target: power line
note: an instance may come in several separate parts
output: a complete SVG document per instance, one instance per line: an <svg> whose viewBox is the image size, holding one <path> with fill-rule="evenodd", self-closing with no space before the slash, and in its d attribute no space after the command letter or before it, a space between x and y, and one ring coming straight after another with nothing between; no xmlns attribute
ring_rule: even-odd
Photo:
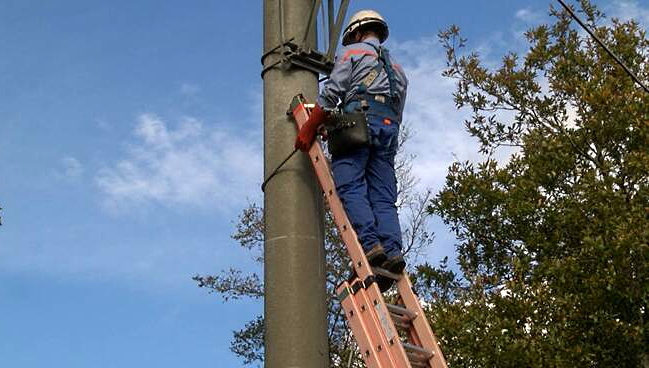
<svg viewBox="0 0 649 368"><path fill-rule="evenodd" d="M596 35L580 20L569 6L562 0L557 0L568 12L575 21L590 34L605 51L620 65L631 78L645 90L645 92L649 93L649 88L641 82L639 78L625 65L623 61L606 46L600 38Z"/></svg>

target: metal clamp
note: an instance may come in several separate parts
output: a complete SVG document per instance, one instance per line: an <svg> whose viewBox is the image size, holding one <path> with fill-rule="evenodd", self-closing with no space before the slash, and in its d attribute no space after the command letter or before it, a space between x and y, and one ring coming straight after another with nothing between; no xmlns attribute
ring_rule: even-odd
<svg viewBox="0 0 649 368"><path fill-rule="evenodd" d="M263 68L261 74L262 78L267 71L276 67L280 64L285 68L292 66L296 66L323 75L330 75L334 65L333 60L329 59L326 55L316 50L307 49L294 43L294 37L286 42L275 47L262 55L261 61L263 65L266 58L270 55L279 51L281 59Z"/></svg>

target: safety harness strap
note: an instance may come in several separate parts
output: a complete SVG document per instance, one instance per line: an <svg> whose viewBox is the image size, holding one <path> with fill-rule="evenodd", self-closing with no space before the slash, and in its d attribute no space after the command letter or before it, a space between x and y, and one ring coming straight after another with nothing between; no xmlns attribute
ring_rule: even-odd
<svg viewBox="0 0 649 368"><path fill-rule="evenodd" d="M381 55L385 70L387 74L390 87L390 94L392 98L397 98L396 83L396 77L392 63L389 54L389 50L382 48L381 47L382 51L380 55Z"/></svg>
<svg viewBox="0 0 649 368"><path fill-rule="evenodd" d="M374 48L378 56L377 59L378 63L363 79L358 88L356 93L360 95L366 93L369 87L379 75L382 69L385 70L387 75L390 89L390 95L393 99L397 97L396 88L396 78L392 64L389 55L389 51L381 46L376 46L367 42L362 42Z"/></svg>

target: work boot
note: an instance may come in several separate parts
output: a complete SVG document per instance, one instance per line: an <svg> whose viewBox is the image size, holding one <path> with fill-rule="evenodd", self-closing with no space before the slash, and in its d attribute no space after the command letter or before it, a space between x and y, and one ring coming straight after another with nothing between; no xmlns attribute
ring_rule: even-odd
<svg viewBox="0 0 649 368"><path fill-rule="evenodd" d="M382 245L378 242L374 247L367 251L365 251L365 255L370 266L374 267L378 266L382 264L387 261L387 256Z"/></svg>
<svg viewBox="0 0 649 368"><path fill-rule="evenodd" d="M394 280L390 278L379 275L376 276L376 281L377 285L382 293L390 289L394 283Z"/></svg>
<svg viewBox="0 0 649 368"><path fill-rule="evenodd" d="M405 262L402 255L397 255L399 256L390 257L384 262L379 267L396 274L401 274L405 267ZM391 288L395 281L394 279L378 275L376 281L378 285L381 292L385 292Z"/></svg>
<svg viewBox="0 0 649 368"><path fill-rule="evenodd" d="M397 255L399 256L390 257L384 262L382 263L380 267L389 271L396 274L401 274L402 272L405 268L406 264L404 259L402 255Z"/></svg>
<svg viewBox="0 0 649 368"><path fill-rule="evenodd" d="M369 250L368 251L364 250L366 258L368 262L371 267L376 267L382 264L387 260L387 256L385 253L383 246L378 242L374 247ZM357 276L357 274L354 265L350 263L351 271L347 281L352 282Z"/></svg>

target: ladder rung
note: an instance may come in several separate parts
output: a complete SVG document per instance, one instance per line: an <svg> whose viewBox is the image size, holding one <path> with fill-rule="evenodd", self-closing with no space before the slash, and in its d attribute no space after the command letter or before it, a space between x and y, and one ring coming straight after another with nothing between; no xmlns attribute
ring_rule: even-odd
<svg viewBox="0 0 649 368"><path fill-rule="evenodd" d="M389 312L397 316L397 318L407 321L411 321L417 317L417 314L414 313L410 311L404 307L387 303L386 302L387 309L388 307Z"/></svg>
<svg viewBox="0 0 649 368"><path fill-rule="evenodd" d="M411 323L412 319L410 317L392 313L390 313L390 317L391 316L394 323L400 327L405 328L409 328L411 325L410 321Z"/></svg>
<svg viewBox="0 0 649 368"><path fill-rule="evenodd" d="M392 279L396 281L400 280L401 276L401 274L399 274L393 273L385 269L377 267L372 267L372 270L374 274L386 277Z"/></svg>
<svg viewBox="0 0 649 368"><path fill-rule="evenodd" d="M420 361L426 361L433 357L434 352L425 349L419 346L414 345L404 342L402 344L407 353L411 360L416 359Z"/></svg>
<svg viewBox="0 0 649 368"><path fill-rule="evenodd" d="M406 322L399 320L394 319L394 314L393 317L393 322L396 327L404 330L408 330L410 329L412 325L408 322Z"/></svg>
<svg viewBox="0 0 649 368"><path fill-rule="evenodd" d="M430 367L428 363L426 362L410 361L410 364L412 368L428 368Z"/></svg>
<svg viewBox="0 0 649 368"><path fill-rule="evenodd" d="M421 355L415 353L407 352L406 354L411 364L417 364L422 365L428 367L427 363L430 358L425 358Z"/></svg>

